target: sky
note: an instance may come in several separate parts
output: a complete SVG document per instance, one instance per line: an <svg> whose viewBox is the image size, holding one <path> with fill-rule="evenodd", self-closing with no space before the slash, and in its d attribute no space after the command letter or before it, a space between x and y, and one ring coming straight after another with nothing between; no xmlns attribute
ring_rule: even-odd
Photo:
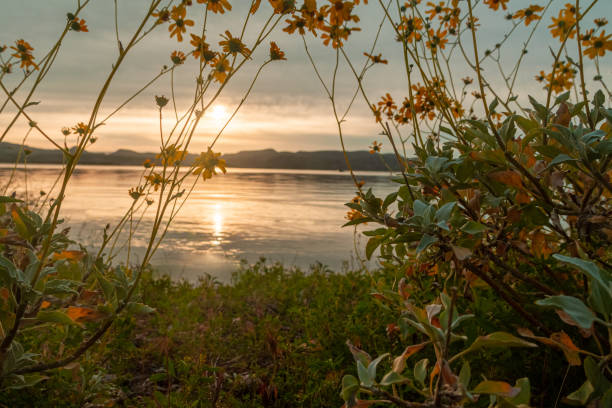
<svg viewBox="0 0 612 408"><path fill-rule="evenodd" d="M307 58L300 37L282 32L284 21L270 36L287 55L288 60L275 62L265 67L246 102L226 130L216 147L224 153L269 148L284 151L340 150L338 134L330 103ZM88 119L97 94L117 55L113 0L92 0L80 16L87 21L89 33L69 32L53 68L32 99L42 103L28 108L28 112L41 128L61 142L61 129ZM102 152L110 152L120 149L153 152L158 151L159 125L155 95L171 96L170 77L165 76L139 95L105 125L96 131L97 141L88 150ZM0 19L0 44L10 45L22 37L35 48L34 54L38 61L55 42L65 23L66 13L75 9L77 0L2 0ZM161 26L137 46L120 69L102 105L100 117L110 112L157 74L163 65L170 65L169 54L175 50L187 51L192 47L185 40L181 43L169 38L167 26ZM204 150L242 98L256 70L267 56L269 46L265 45L254 54L248 66L235 77L204 117L195 134L194 149ZM391 63L376 66L368 72L363 85L374 100L388 91L401 101L406 84L401 64L401 48L394 40L390 25L383 26L377 49ZM550 21L550 12L544 18L529 47L529 54L522 68L519 90L522 94L542 94L541 86L532 79L540 70L549 70L551 60L548 45L555 44L545 30ZM362 98L358 97L352 106L343 129L348 150L365 150L374 139L380 139L379 130ZM357 8L362 31L354 33L346 46L347 52L359 67L364 61L363 52L370 49L373 37L383 16L377 1L371 0L369 5ZM233 11L224 15L211 15L208 37L213 42L221 41L220 34L228 29L236 36L251 1L231 0ZM125 42L148 5L149 0L118 0L119 37ZM485 13L481 17L482 25L479 29L484 48L502 40L510 25L501 14ZM175 94L179 110L184 109L193 92L195 80L195 63L189 62L175 70ZM306 39L324 79L330 80L335 54L331 47L324 47L319 39L307 34ZM337 90L339 107L346 107L355 91L356 83L345 65L339 69ZM515 33L503 48L508 61L513 61L528 33L525 29ZM593 17L606 17L612 21L612 0L599 0L586 24L591 26ZM28 128L27 120L20 118L4 141L21 143ZM260 11L251 22L251 28L259 27L272 10L265 0ZM612 79L612 57L608 55L599 61L604 79ZM25 144L51 149L51 144L32 131ZM510 0L509 11L544 2L539 0ZM451 68L456 79L475 75L459 63ZM6 109L0 115L0 129L4 129L14 115L14 109ZM202 5L194 5L189 11L197 26L201 19ZM18 70L3 81L9 89L19 77ZM171 126L173 111L166 108L164 126ZM14 95L19 101L26 97L23 90ZM566 2L554 1L552 7L556 9ZM494 73L493 65L484 68ZM0 103L6 98L1 94Z"/></svg>

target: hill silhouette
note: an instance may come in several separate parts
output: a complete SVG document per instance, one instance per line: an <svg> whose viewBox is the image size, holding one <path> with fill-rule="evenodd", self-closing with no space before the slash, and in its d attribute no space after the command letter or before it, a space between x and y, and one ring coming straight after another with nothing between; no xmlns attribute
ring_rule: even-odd
<svg viewBox="0 0 612 408"><path fill-rule="evenodd" d="M236 153L226 154L222 157L227 161L228 167L246 168L330 170L347 170L343 153L339 151L301 151L295 152L277 151L273 149L266 149L262 150L244 151ZM121 149L111 153L85 152L79 162L83 164L108 165L140 165L147 159L155 160L156 153L143 153L125 149ZM377 155L373 155L366 151L353 151L348 153L349 159L355 170L370 171L384 171L388 170ZM56 150L24 147L30 152L27 157L27 163L44 164L61 164L63 159L62 153ZM10 143L0 143L0 162L9 163L14 163L18 156L21 149L21 145ZM393 170L400 170L393 154L380 155ZM186 159L188 163L195 159L195 155L189 155ZM20 159L23 161L23 152Z"/></svg>

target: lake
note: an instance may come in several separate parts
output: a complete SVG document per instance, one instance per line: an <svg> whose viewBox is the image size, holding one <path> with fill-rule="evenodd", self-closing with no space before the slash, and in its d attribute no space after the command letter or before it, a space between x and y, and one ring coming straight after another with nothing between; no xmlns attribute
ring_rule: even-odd
<svg viewBox="0 0 612 408"><path fill-rule="evenodd" d="M256 169L241 169L237 168L198 185L176 219L151 263L159 270L177 279L194 280L207 273L222 281L227 281L242 259L252 263L263 257L270 261L276 261L305 268L316 262L321 262L336 271L357 267L359 263L355 256L354 227L341 228L348 207L342 205L354 197L355 188L348 172ZM106 224L116 224L132 202L127 190L136 185L142 171L142 167L120 166L91 166L83 165L73 175L61 215L71 230L70 237L95 249ZM57 176L60 167L52 165L29 165L27 175L29 197L50 189ZM358 172L358 178L380 195L391 193L394 186L388 174L376 172ZM145 214L133 241L135 258L142 253L154 217L151 211ZM3 184L8 180L12 167L8 165L0 165L0 179ZM20 192L24 191L25 173L20 169L15 176ZM362 258L364 240L361 236L356 243Z"/></svg>

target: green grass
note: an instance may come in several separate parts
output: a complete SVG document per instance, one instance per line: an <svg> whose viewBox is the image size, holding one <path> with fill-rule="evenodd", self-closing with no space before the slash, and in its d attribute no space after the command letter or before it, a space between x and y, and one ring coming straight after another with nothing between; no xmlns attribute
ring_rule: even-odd
<svg viewBox="0 0 612 408"><path fill-rule="evenodd" d="M335 274L318 265L306 272L276 264L261 262L242 268L234 274L232 284L223 285L206 278L196 285L174 282L167 277L144 279L141 290L142 301L157 310L150 315L125 317L118 320L111 332L80 364L49 373L49 379L26 392L15 391L0 397L0 402L12 407L27 406L101 406L106 402L121 406L200 407L337 407L343 405L339 393L342 375L354 372L354 361L345 343L347 339L373 353L401 349L398 342L387 337L383 328L394 319L368 295L372 280L364 273Z"/></svg>

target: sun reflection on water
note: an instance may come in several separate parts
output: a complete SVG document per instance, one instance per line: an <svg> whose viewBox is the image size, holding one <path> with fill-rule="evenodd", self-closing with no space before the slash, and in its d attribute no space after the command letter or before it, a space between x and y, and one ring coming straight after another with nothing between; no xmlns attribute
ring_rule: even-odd
<svg viewBox="0 0 612 408"><path fill-rule="evenodd" d="M220 245L222 241L223 225L223 214L222 207L221 203L217 203L214 205L213 216L213 238L212 245L216 246Z"/></svg>

